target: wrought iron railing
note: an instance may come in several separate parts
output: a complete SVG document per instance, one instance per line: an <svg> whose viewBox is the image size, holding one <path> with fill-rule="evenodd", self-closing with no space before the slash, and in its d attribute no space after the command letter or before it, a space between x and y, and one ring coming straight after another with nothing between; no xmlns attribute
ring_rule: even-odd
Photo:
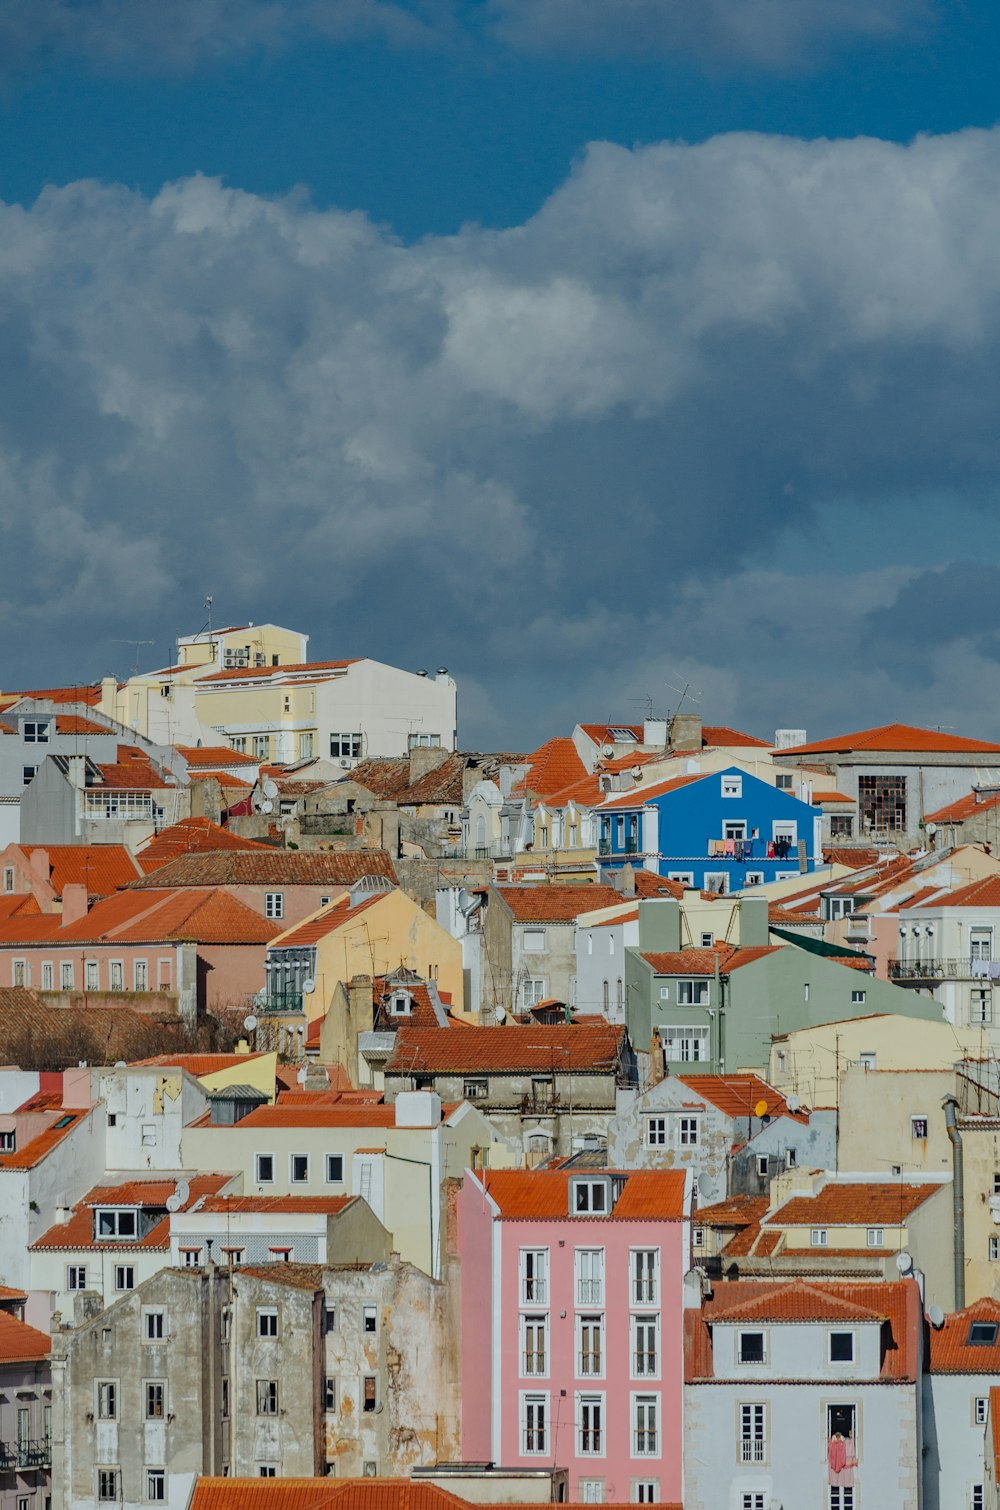
<svg viewBox="0 0 1000 1510"><path fill-rule="evenodd" d="M888 972L890 979L905 980L982 979L1000 978L1000 963L981 959L968 959L943 958L910 961L894 959L888 961ZM993 969L998 973L992 977Z"/></svg>

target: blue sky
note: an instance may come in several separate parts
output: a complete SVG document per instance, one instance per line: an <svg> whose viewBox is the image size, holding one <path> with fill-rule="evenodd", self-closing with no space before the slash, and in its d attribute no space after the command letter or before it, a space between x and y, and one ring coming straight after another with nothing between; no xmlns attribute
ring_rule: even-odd
<svg viewBox="0 0 1000 1510"><path fill-rule="evenodd" d="M12 570L0 578L6 688L127 670L123 638L152 639L162 660L174 633L195 630L206 591L225 619L278 619L311 632L313 652L449 665L460 680L465 744L525 747L584 718L624 717L647 692L662 706L678 676L699 687L706 717L763 733L788 722L818 734L898 717L1000 736L1000 646L988 606L1000 585L996 413L1000 389L1000 134L997 130L1000 16L994 6L906 0L484 0L478 4L349 0L10 0L0 18L0 536Z"/></svg>

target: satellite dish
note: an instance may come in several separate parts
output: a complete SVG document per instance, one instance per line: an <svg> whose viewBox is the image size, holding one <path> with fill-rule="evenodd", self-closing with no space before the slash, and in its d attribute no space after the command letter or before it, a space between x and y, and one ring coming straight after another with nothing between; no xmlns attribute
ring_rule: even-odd
<svg viewBox="0 0 1000 1510"><path fill-rule="evenodd" d="M756 1102L754 1109L754 1115L762 1119L768 1113L768 1104L766 1100L761 1099Z"/></svg>
<svg viewBox="0 0 1000 1510"><path fill-rule="evenodd" d="M253 1032L258 1025L258 1019L255 1015L251 1014L244 1019L243 1027L249 1032Z"/></svg>
<svg viewBox="0 0 1000 1510"><path fill-rule="evenodd" d="M190 1196L190 1187L187 1181L180 1181L175 1189L174 1196L177 1198L179 1205L185 1204L188 1200Z"/></svg>
<svg viewBox="0 0 1000 1510"><path fill-rule="evenodd" d="M273 811L273 802L269 799L264 799L259 805L259 810L261 813L268 814Z"/></svg>
<svg viewBox="0 0 1000 1510"><path fill-rule="evenodd" d="M298 1071L296 1077L297 1081L301 1085L305 1084L308 1076L308 1072L307 1068L304 1064Z"/></svg>
<svg viewBox="0 0 1000 1510"><path fill-rule="evenodd" d="M701 1196L706 1197L710 1195L712 1190L712 1178L704 1172L698 1176L698 1191Z"/></svg>
<svg viewBox="0 0 1000 1510"><path fill-rule="evenodd" d="M944 1323L944 1312L938 1305L933 1305L928 1308L927 1315L931 1324L935 1329L939 1329Z"/></svg>
<svg viewBox="0 0 1000 1510"><path fill-rule="evenodd" d="M901 1275L911 1272L913 1265L913 1261L911 1255L904 1250L896 1254L895 1261L896 1266Z"/></svg>
<svg viewBox="0 0 1000 1510"><path fill-rule="evenodd" d="M797 1112L801 1106L800 1098L794 1093L790 1093L786 1099L786 1106L790 1112Z"/></svg>
<svg viewBox="0 0 1000 1510"><path fill-rule="evenodd" d="M166 1207L169 1212L173 1213L179 1210L182 1204L176 1192L166 1199Z"/></svg>
<svg viewBox="0 0 1000 1510"><path fill-rule="evenodd" d="M302 989L303 995L310 995L316 991L316 980L311 977L303 981Z"/></svg>
<svg viewBox="0 0 1000 1510"><path fill-rule="evenodd" d="M937 825L934 823L927 823L925 832L932 837L937 833ZM936 1306L934 1309L937 1310Z"/></svg>
<svg viewBox="0 0 1000 1510"><path fill-rule="evenodd" d="M115 1062L114 1068L127 1068L127 1062L123 1060L119 1060Z"/></svg>
<svg viewBox="0 0 1000 1510"><path fill-rule="evenodd" d="M496 1021L499 1023L505 1021L507 1013L502 1007L497 1007L495 1011Z"/></svg>
<svg viewBox="0 0 1000 1510"><path fill-rule="evenodd" d="M613 757L615 752L615 744L608 742L602 748L602 754L608 758Z"/></svg>
<svg viewBox="0 0 1000 1510"><path fill-rule="evenodd" d="M264 780L262 786L263 794L267 799L272 799L278 795L278 789L277 784L269 777Z"/></svg>

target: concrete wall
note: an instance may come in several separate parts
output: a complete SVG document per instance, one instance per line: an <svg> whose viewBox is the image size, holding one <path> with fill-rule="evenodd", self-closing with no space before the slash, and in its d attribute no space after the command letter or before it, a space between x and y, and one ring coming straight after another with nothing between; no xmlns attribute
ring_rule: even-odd
<svg viewBox="0 0 1000 1510"><path fill-rule="evenodd" d="M30 1271L27 1244L33 1242L53 1223L57 1206L72 1205L102 1177L105 1168L104 1124L103 1111L100 1107L88 1112L67 1133L50 1153L27 1170L9 1167L0 1167L0 1272L6 1285L28 1290Z"/></svg>
<svg viewBox="0 0 1000 1510"><path fill-rule="evenodd" d="M987 1401L995 1378L990 1375L924 1373L922 1384L924 1458L923 1463L923 1510L968 1510L973 1503L972 1490L984 1483L984 1423L976 1423L976 1398Z"/></svg>

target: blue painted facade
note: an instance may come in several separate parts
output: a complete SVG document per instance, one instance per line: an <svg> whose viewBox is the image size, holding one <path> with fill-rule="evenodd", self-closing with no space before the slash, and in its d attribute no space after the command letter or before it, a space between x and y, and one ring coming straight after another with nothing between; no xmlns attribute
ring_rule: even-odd
<svg viewBox="0 0 1000 1510"><path fill-rule="evenodd" d="M658 792L655 784L611 799L594 813L600 824L600 865L610 871L629 862L705 890L733 892L799 873L798 842L804 841L809 871L822 861L819 810L734 766L723 772L707 774Z"/></svg>

